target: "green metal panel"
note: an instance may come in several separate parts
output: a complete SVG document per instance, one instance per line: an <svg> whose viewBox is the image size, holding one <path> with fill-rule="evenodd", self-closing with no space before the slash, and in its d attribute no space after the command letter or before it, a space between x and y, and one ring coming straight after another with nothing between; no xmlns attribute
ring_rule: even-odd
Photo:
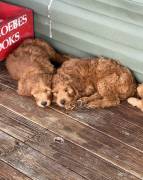
<svg viewBox="0 0 143 180"><path fill-rule="evenodd" d="M105 15L112 18L116 18L117 20L121 20L126 22L128 23L132 23L138 25L142 25L143 27L143 21L142 14L140 14L140 12L136 12L132 11L134 9L130 8L128 11L128 9L124 9L125 7L122 8L122 6L117 7L110 4L108 0L106 3L101 1L101 0L68 0L60 0L66 4L72 5L76 7L78 7L82 9L86 9L88 11L101 14L101 15ZM143 12L143 7L141 10L141 13ZM122 3L121 0L118 2Z"/></svg>
<svg viewBox="0 0 143 180"><path fill-rule="evenodd" d="M54 0L50 11L52 20L52 28L53 36L51 40L49 37L49 30L48 9L48 5L51 0L44 0L40 1L36 0L25 0L27 1L19 0L6 0L6 1L25 6L31 8L35 11L35 26L36 36L43 37L49 41L60 51L77 55L82 56L97 55L101 55L117 59L127 66L131 68L134 72L136 76L139 81L143 81L143 52L142 54L143 46L143 2L140 0Z"/></svg>
<svg viewBox="0 0 143 180"><path fill-rule="evenodd" d="M70 51L70 53L75 55L79 57L89 57L92 55L87 53L84 51L80 50L75 47L73 47L69 45L65 44L60 41L58 41L52 38L49 38L49 37L39 33L36 33L36 36L42 38L46 40L50 43L60 52L67 53L67 55Z"/></svg>

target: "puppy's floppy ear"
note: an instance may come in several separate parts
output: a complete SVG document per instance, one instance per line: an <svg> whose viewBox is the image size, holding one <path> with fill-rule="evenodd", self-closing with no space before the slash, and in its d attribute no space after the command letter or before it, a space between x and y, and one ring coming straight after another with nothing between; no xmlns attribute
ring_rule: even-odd
<svg viewBox="0 0 143 180"><path fill-rule="evenodd" d="M30 94L30 87L28 87L28 84L26 79L24 78L23 78L19 80L18 83L18 90L17 91L19 95L25 96L29 96Z"/></svg>

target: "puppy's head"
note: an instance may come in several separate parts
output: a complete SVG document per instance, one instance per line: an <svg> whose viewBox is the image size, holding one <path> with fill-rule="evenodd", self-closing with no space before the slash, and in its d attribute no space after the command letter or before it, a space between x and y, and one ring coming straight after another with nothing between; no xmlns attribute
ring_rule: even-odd
<svg viewBox="0 0 143 180"><path fill-rule="evenodd" d="M19 95L30 96L32 95L35 98L37 105L41 107L45 107L50 105L52 100L52 92L51 87L52 75L44 74L40 74L26 73L20 80L18 83L18 93Z"/></svg>
<svg viewBox="0 0 143 180"><path fill-rule="evenodd" d="M63 82L59 82L61 83L55 84L55 86L53 88L52 93L53 91L54 102L55 100L56 104L60 106L60 107L64 107L66 109L72 109L76 98L76 93L74 89L68 84Z"/></svg>
<svg viewBox="0 0 143 180"><path fill-rule="evenodd" d="M50 88L47 86L43 86L39 87L35 87L33 88L31 93L34 97L38 106L43 107L49 106L51 103L52 97L52 93L51 88Z"/></svg>

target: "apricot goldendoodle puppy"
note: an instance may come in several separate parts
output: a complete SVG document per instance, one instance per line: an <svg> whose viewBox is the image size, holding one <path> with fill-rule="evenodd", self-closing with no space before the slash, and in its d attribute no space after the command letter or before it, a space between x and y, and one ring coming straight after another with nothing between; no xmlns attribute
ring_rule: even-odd
<svg viewBox="0 0 143 180"><path fill-rule="evenodd" d="M51 63L50 60L54 61L54 60L58 59L58 61L62 60L62 59L58 53L56 53L54 49L46 42L40 39L26 39L28 40L24 40L22 44L8 56L6 63L6 67L7 67L9 73L13 79L18 80L18 89L17 91L19 95L26 96L34 96L35 99L38 106L42 107L49 106L51 103L52 94L51 90L51 86L52 78L54 71L54 67Z"/></svg>
<svg viewBox="0 0 143 180"><path fill-rule="evenodd" d="M81 102L85 107L90 108L103 108L108 107L115 106L119 104L121 100L124 100L131 96L133 96L136 91L136 84L133 76L131 72L116 61L110 59L100 58L95 58L93 59L83 59L85 60L77 59L70 59L69 61L65 61L62 66L58 69L57 74L54 75L53 80L52 86L54 98L58 105L67 109L71 109L75 107L77 101Z"/></svg>

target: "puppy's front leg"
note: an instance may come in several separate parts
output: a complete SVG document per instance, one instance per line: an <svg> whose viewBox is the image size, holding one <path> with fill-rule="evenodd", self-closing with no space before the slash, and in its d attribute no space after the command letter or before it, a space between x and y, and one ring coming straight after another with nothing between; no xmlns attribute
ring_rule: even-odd
<svg viewBox="0 0 143 180"><path fill-rule="evenodd" d="M68 110L72 110L76 108L76 103L74 101L73 103L67 104L65 105L65 109Z"/></svg>
<svg viewBox="0 0 143 180"><path fill-rule="evenodd" d="M90 96L86 97L84 97L80 98L77 102L78 106L83 106L87 104L95 99L99 99L102 97L97 93L94 94Z"/></svg>
<svg viewBox="0 0 143 180"><path fill-rule="evenodd" d="M100 99L98 98L93 99L93 101L88 102L86 106L88 108L93 108L91 109L96 108L106 108L118 105L120 102L121 101L117 98L113 98L105 97Z"/></svg>

